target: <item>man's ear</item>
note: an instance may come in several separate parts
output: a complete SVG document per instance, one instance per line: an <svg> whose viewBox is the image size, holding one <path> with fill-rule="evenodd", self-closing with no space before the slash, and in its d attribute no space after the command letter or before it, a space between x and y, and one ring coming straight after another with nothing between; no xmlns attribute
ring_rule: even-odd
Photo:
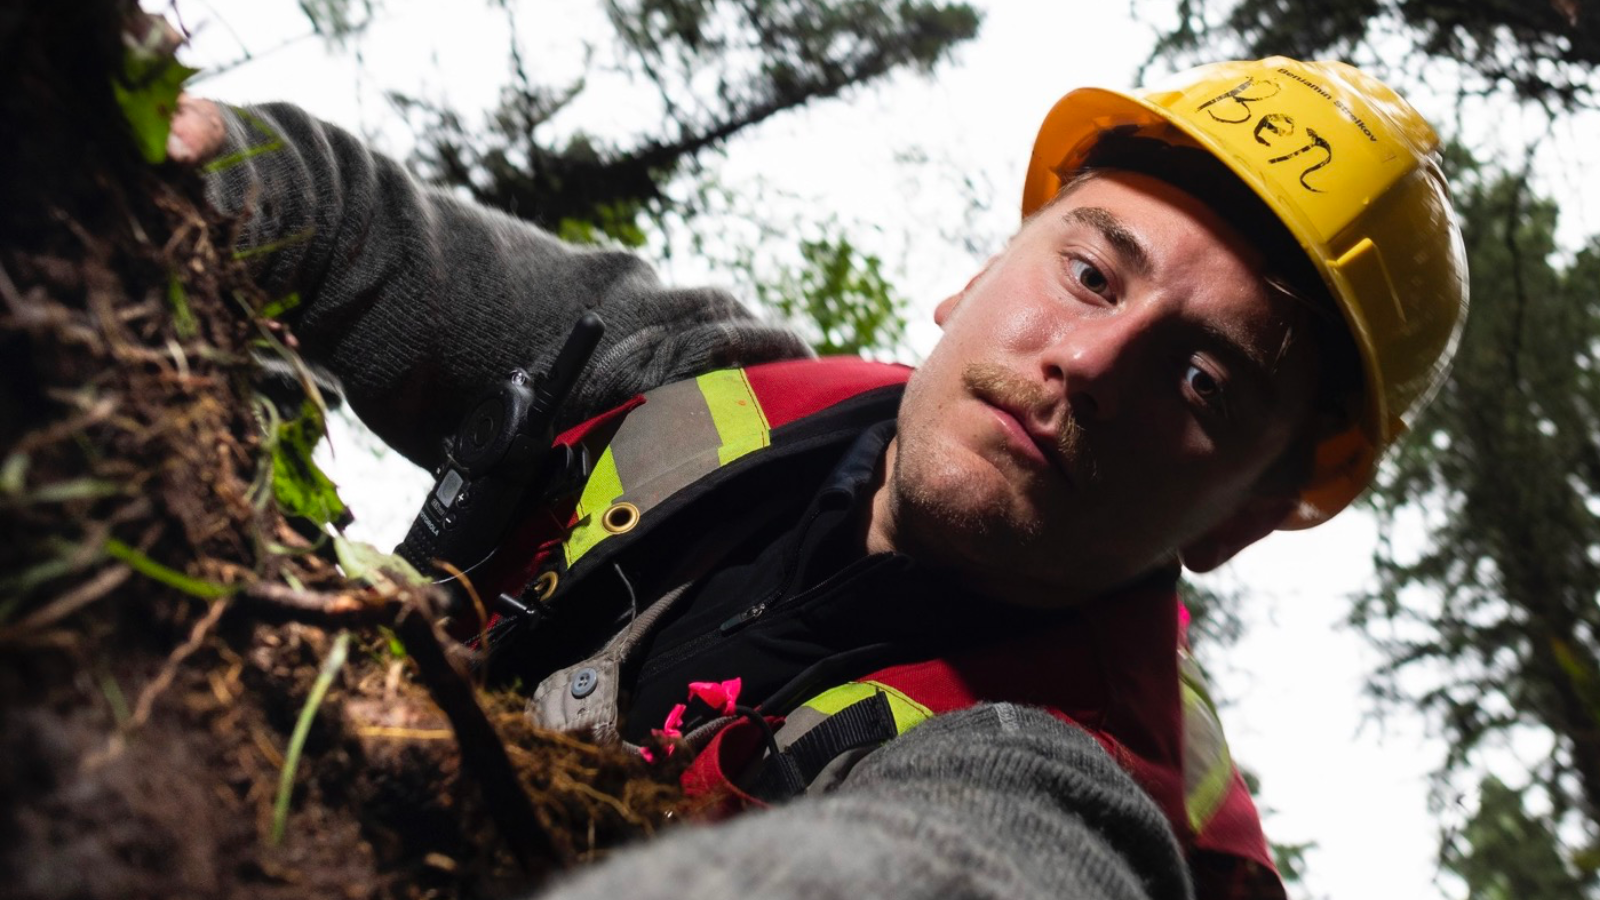
<svg viewBox="0 0 1600 900"><path fill-rule="evenodd" d="M999 257L995 255L990 257L980 269L959 292L944 299L934 308L934 322L942 328L976 282L983 277Z"/></svg>
<svg viewBox="0 0 1600 900"><path fill-rule="evenodd" d="M1297 507L1299 497L1276 494L1253 494L1243 506L1203 535L1181 548L1181 559L1185 567L1196 573L1209 572L1222 565L1243 549L1275 530Z"/></svg>

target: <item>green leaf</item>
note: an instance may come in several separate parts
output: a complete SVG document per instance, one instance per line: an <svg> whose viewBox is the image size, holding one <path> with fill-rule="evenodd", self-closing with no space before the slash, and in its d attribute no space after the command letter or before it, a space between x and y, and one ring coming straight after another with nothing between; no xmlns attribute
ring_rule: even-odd
<svg viewBox="0 0 1600 900"><path fill-rule="evenodd" d="M285 296L269 302L262 307L258 314L261 318L275 319L299 306L301 302L301 296L296 292L292 292Z"/></svg>
<svg viewBox="0 0 1600 900"><path fill-rule="evenodd" d="M189 304L185 288L177 276L173 275L169 280L167 298L173 314L174 325L179 337L186 340L194 337L197 332L197 324Z"/></svg>
<svg viewBox="0 0 1600 900"><path fill-rule="evenodd" d="M904 312L906 302L883 272L882 259L857 247L845 236L831 233L820 240L802 239L799 248L803 264L799 267L784 267L775 278L755 278L757 297L807 333L813 347L820 355L857 355L870 350L892 350L902 341L906 326Z"/></svg>
<svg viewBox="0 0 1600 900"><path fill-rule="evenodd" d="M570 243L599 244L608 239L615 241L625 247L642 248L648 237L638 221L644 210L643 204L619 202L598 205L589 211L590 218L562 218L555 230L561 239Z"/></svg>
<svg viewBox="0 0 1600 900"><path fill-rule="evenodd" d="M230 107L235 116L252 130L260 141L242 149L215 159L201 168L202 174L212 174L233 168L256 156L274 152L282 149L284 145L281 137L263 121L242 107ZM237 251L234 257L239 258Z"/></svg>
<svg viewBox="0 0 1600 900"><path fill-rule="evenodd" d="M137 572L163 584L202 599L215 599L235 593L237 588L194 578L155 561L136 549L114 538L106 540L106 554L127 564Z"/></svg>
<svg viewBox="0 0 1600 900"><path fill-rule="evenodd" d="M312 454L315 446L324 434L323 414L315 403L308 399L302 403L300 415L294 419L279 423L271 449L273 468L273 491L280 508L287 514L303 517L319 525L338 524L347 517L347 508L338 495L336 486L313 461Z"/></svg>
<svg viewBox="0 0 1600 900"><path fill-rule="evenodd" d="M131 713L124 694L115 676L108 670L101 670L97 676L97 681L111 711L115 722L120 726L128 722L131 717Z"/></svg>
<svg viewBox="0 0 1600 900"><path fill-rule="evenodd" d="M171 121L183 83L199 71L180 64L175 58L147 47L135 46L126 50L122 77L112 80L113 91L143 158L152 165L164 162Z"/></svg>
<svg viewBox="0 0 1600 900"><path fill-rule="evenodd" d="M58 503L114 496L124 493L124 487L114 482L88 478L82 478L61 482L57 482L43 486L26 496L22 502L27 504Z"/></svg>
<svg viewBox="0 0 1600 900"><path fill-rule="evenodd" d="M385 641L388 653L391 659L402 660L406 658L407 652L404 643L392 629L385 626L378 626L378 631Z"/></svg>
<svg viewBox="0 0 1600 900"><path fill-rule="evenodd" d="M30 462L29 456L25 453L15 452L6 457L3 463L0 463L0 493L9 494L20 494L25 487L27 470Z"/></svg>
<svg viewBox="0 0 1600 900"><path fill-rule="evenodd" d="M590 244L597 243L599 239L597 230L591 222L574 218L563 218L555 230L561 240L568 243L583 244Z"/></svg>
<svg viewBox="0 0 1600 900"><path fill-rule="evenodd" d="M386 553L366 543L347 539L340 535L334 535L333 541L339 564L348 578L374 584L380 578L388 576L389 580L396 580L413 585L427 584L427 580L409 563L397 555Z"/></svg>

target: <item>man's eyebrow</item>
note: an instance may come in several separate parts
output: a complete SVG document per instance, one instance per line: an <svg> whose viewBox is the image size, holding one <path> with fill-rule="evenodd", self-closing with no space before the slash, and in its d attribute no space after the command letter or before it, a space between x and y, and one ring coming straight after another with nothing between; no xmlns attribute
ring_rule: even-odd
<svg viewBox="0 0 1600 900"><path fill-rule="evenodd" d="M1231 330L1212 323L1201 325L1201 330L1226 354L1234 357L1244 365L1246 380L1253 382L1269 403L1275 402L1277 395L1275 374L1283 353L1282 349L1274 358L1258 344Z"/></svg>
<svg viewBox="0 0 1600 900"><path fill-rule="evenodd" d="M1254 367L1260 370L1263 375L1269 374L1273 367L1268 355L1264 350L1231 329L1212 323L1208 323L1202 326L1202 330L1214 341L1224 346L1229 352L1240 357Z"/></svg>
<svg viewBox="0 0 1600 900"><path fill-rule="evenodd" d="M1099 232L1138 274L1147 275L1150 268L1150 255L1145 243L1108 210L1099 207L1084 206L1071 208L1062 214L1063 221L1068 224L1083 224Z"/></svg>

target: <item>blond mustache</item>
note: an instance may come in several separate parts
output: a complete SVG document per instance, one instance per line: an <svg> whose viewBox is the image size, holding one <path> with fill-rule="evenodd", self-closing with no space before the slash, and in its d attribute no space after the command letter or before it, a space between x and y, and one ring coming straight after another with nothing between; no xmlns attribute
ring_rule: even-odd
<svg viewBox="0 0 1600 900"><path fill-rule="evenodd" d="M971 393L990 404L1018 410L1044 410L1061 401L1042 386L1014 373L1005 367L988 363L969 363L962 371L962 382ZM1088 449L1084 429L1069 409L1053 441L1054 446L1070 475L1087 483L1095 480L1095 465Z"/></svg>

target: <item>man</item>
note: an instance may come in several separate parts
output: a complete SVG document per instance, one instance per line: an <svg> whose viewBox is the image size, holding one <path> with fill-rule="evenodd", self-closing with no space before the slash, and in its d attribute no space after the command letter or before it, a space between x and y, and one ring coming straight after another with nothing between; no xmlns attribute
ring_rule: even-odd
<svg viewBox="0 0 1600 900"><path fill-rule="evenodd" d="M473 581L514 615L492 633L498 664L536 687L530 707L542 724L642 742L654 731L683 736L697 755L689 786L772 799L842 783L830 809L875 796L853 821L884 825L901 848L935 816L975 817L931 842L1018 876L1000 895L1064 889L1106 895L1183 892L1122 783L1100 776L1082 734L1007 705L958 712L986 702L1033 704L1086 729L1165 814L1202 894L1280 894L1256 819L1198 680L1182 654L1174 582L1179 564L1205 572L1276 529L1313 526L1348 504L1370 480L1376 461L1442 377L1465 310L1464 263L1429 127L1389 89L1347 66L1277 59L1203 67L1144 93L1070 92L1043 122L1024 190L1024 227L968 285L937 308L944 338L916 374L857 361L808 361L794 337L756 321L717 291L669 291L625 254L575 251L524 225L415 186L398 167L291 108L231 113L191 102L175 126L174 156L196 160L216 153L225 129L235 150L216 163L219 202L255 210L246 237L268 290L305 299L290 316L306 352L339 376L354 407L389 443L430 468L473 397L512 367L545 357L582 309L599 309L609 337L574 397L565 445L587 447L595 463L517 528ZM1058 835L1051 848L1005 855L994 844ZM854 761L899 732L908 733L852 771ZM909 798L924 763L940 775ZM1083 877L1083 855L1112 862ZM762 820L783 836L790 811Z"/></svg>

